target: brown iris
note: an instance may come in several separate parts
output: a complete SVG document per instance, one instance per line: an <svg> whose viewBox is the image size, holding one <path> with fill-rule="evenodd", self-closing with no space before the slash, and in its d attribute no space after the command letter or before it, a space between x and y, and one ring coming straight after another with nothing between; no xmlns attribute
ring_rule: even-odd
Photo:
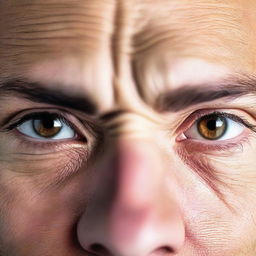
<svg viewBox="0 0 256 256"><path fill-rule="evenodd" d="M209 140L214 140L218 139L224 135L226 131L227 127L227 123L226 118L216 114L211 114L213 115L208 115L203 117L199 120L197 125L200 135Z"/></svg>
<svg viewBox="0 0 256 256"><path fill-rule="evenodd" d="M40 136L46 138L50 138L55 136L61 131L62 127L62 122L55 116L48 115L38 119L34 120L33 123L33 128L36 133Z"/></svg>

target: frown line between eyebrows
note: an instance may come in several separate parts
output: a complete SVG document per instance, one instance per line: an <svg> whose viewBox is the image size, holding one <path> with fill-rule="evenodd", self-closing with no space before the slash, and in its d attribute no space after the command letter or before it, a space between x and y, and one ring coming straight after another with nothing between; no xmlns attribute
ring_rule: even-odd
<svg viewBox="0 0 256 256"><path fill-rule="evenodd" d="M40 83L28 82L20 80L12 80L0 84L0 96L6 96L17 95L29 100L33 102L51 104L81 111L89 115L94 115L97 111L97 106L92 100L85 96L73 96L67 94L60 90L57 90L55 86L50 87L46 87Z"/></svg>
<svg viewBox="0 0 256 256"><path fill-rule="evenodd" d="M189 85L187 86L183 86L180 88L161 93L156 99L154 104L155 108L160 112L177 112L185 109L194 105L206 102L210 102L215 100L222 99L232 100L246 95L252 95L256 97L256 78L249 78L251 79L239 80L234 80L232 81L213 84L202 84L194 86Z"/></svg>

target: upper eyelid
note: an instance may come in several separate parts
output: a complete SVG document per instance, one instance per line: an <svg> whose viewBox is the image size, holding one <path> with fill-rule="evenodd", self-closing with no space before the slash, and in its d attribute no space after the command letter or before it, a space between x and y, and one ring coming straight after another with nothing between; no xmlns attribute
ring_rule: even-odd
<svg viewBox="0 0 256 256"><path fill-rule="evenodd" d="M183 133L187 130L189 129L199 121L201 117L208 116L214 114L222 115L223 116L231 119L234 121L238 122L243 125L247 128L251 129L254 132L256 132L256 125L254 125L250 122L244 118L238 115L232 114L229 112L227 112L231 110L227 109L201 109L196 111L195 111L192 113L186 118L182 122L178 129L176 130L175 134L179 135L178 136Z"/></svg>
<svg viewBox="0 0 256 256"><path fill-rule="evenodd" d="M18 127L20 125L27 121L32 120L37 118L35 117L40 117L40 115L47 115L47 114L51 115L51 114L55 116L57 118L64 122L68 125L73 129L77 129L73 127L72 122L71 122L65 117L60 114L59 114L52 112L43 111L41 112L37 112L25 114L17 119L12 121L11 124L9 124L3 129L9 131L14 129Z"/></svg>
<svg viewBox="0 0 256 256"><path fill-rule="evenodd" d="M17 112L15 112L10 114L2 120L1 125L2 127L6 127L17 122L21 119L27 115L34 113L36 114L37 113L45 112L54 113L59 114L57 113L62 113L62 111L57 109L48 108L42 109L32 108L34 109L27 109L21 110Z"/></svg>
<svg viewBox="0 0 256 256"><path fill-rule="evenodd" d="M217 115L228 118L234 121L244 125L245 127L253 129L254 128L256 128L256 126L253 125L248 122L248 121L237 115L232 114L224 112L217 112L219 111L211 113L210 114L204 115L201 117L205 117L213 115ZM197 120L197 121L201 119L200 118L198 119Z"/></svg>

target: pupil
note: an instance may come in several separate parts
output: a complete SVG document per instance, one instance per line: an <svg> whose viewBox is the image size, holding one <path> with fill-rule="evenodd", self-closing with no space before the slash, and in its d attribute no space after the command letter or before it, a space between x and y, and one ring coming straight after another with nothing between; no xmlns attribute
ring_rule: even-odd
<svg viewBox="0 0 256 256"><path fill-rule="evenodd" d="M52 129L54 126L54 120L49 118L49 119L44 118L43 120L42 118L42 126L47 129Z"/></svg>
<svg viewBox="0 0 256 256"><path fill-rule="evenodd" d="M207 124L207 128L212 131L216 130L217 126L217 120L213 119L211 120L209 120Z"/></svg>

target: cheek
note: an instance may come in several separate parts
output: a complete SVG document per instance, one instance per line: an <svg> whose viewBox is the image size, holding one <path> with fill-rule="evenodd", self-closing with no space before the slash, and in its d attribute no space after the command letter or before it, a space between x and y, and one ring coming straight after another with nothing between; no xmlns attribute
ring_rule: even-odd
<svg viewBox="0 0 256 256"><path fill-rule="evenodd" d="M190 154L183 148L177 151L183 163L183 170L186 170L186 174L181 175L180 182L184 188L183 199L184 197L183 209L184 217L186 224L187 241L193 245L192 247L197 247L206 249L210 255L254 255L254 247L256 244L256 230L255 226L256 208L253 204L247 202L254 202L254 196L256 193L256 164L253 157L255 150L249 145L244 145L242 151L236 152L213 153L199 152L195 154ZM239 254L240 250L247 250L250 252Z"/></svg>
<svg viewBox="0 0 256 256"><path fill-rule="evenodd" d="M54 252L55 248L59 251L63 250L63 252L55 255L65 255L69 248L71 239L70 235L80 212L86 202L86 198L84 186L82 179L79 175L65 176L65 171L63 171L63 180L55 177L60 175L48 169L42 163L42 169L45 169L45 174L39 173L32 175L24 166L19 168L20 172L14 172L10 166L6 170L2 165L0 168L0 253L2 249L7 255L7 251L12 255L38 255L39 250L41 253L47 248L51 248ZM56 247L57 242L61 245ZM56 166L53 162L51 166ZM56 180L60 181L57 184Z"/></svg>
<svg viewBox="0 0 256 256"><path fill-rule="evenodd" d="M243 249L250 248L254 245L256 245L256 235L255 220L256 209L248 209L248 200L238 208L238 203L233 196L228 198L230 204L236 205L235 211L222 202L204 183L200 182L195 178L191 178L190 183L183 195L185 199L183 205L184 220L186 228L186 240L190 247L209 252L207 255L217 255L228 256L232 255L237 256L239 251ZM252 249L249 253L240 255L254 255Z"/></svg>
<svg viewBox="0 0 256 256"><path fill-rule="evenodd" d="M25 188L27 184L22 181L24 188L21 189L22 185L18 183L16 183L19 189L11 189L5 194L13 199L6 204L1 204L0 207L3 214L1 214L0 249L13 255L25 256L26 255L38 255L39 251L43 255L47 255L43 252L47 249L53 251L53 255L65 255L64 253L68 251L71 239L70 238L73 226L74 226L79 208L75 205L72 194L72 191L65 191L66 194L56 191L57 195L49 192L44 194L39 195L29 187ZM61 253L56 253L58 252L62 250L64 251ZM67 194L71 195L68 198Z"/></svg>

